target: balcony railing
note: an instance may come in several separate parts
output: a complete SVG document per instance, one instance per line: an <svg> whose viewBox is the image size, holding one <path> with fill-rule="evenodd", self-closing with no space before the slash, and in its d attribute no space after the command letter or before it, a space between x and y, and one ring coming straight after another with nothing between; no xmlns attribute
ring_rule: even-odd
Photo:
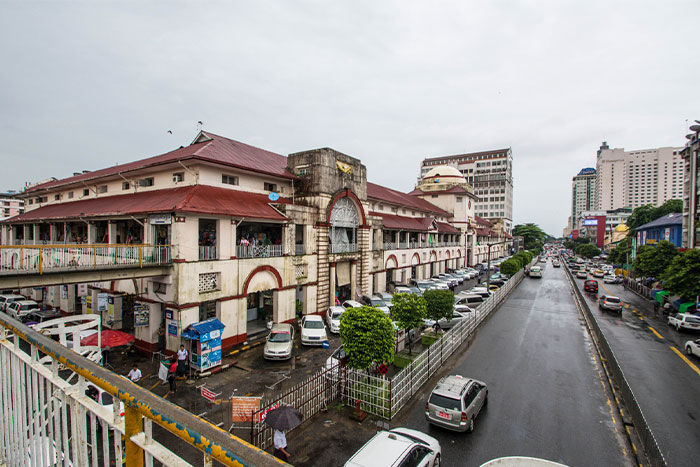
<svg viewBox="0 0 700 467"><path fill-rule="evenodd" d="M150 245L140 244L118 245L92 244L81 244L67 245L42 245L0 246L0 274L35 273L40 274L54 272L81 270L93 270L128 267L142 267L162 265L171 263L171 245Z"/></svg>
<svg viewBox="0 0 700 467"><path fill-rule="evenodd" d="M301 244L297 244L296 246L295 244L295 255L304 255L305 253L305 245Z"/></svg>
<svg viewBox="0 0 700 467"><path fill-rule="evenodd" d="M237 249L238 254L237 257L240 258L247 258L270 257L278 257L282 256L282 245L257 245L255 246L238 246Z"/></svg>
<svg viewBox="0 0 700 467"><path fill-rule="evenodd" d="M199 260L213 260L218 259L217 252L217 246L199 246Z"/></svg>
<svg viewBox="0 0 700 467"><path fill-rule="evenodd" d="M339 253L358 252L358 245L355 243L342 243L340 244L331 244L330 247L331 253Z"/></svg>

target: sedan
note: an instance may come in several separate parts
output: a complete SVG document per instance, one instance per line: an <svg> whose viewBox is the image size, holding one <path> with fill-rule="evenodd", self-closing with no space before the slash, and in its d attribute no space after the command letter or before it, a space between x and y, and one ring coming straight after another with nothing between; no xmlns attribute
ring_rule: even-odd
<svg viewBox="0 0 700 467"><path fill-rule="evenodd" d="M325 317L329 330L332 333L339 334L340 319L342 314L346 309L341 306L331 306L327 311Z"/></svg>
<svg viewBox="0 0 700 467"><path fill-rule="evenodd" d="M616 276L608 274L607 276L606 274L603 278L604 283L610 283L612 284L617 283L617 279Z"/></svg>
<svg viewBox="0 0 700 467"><path fill-rule="evenodd" d="M438 322L441 329L449 329L467 317L468 312L472 311L472 309L463 305L455 307L455 311L453 311L452 317L448 320L442 317ZM424 322L426 326L435 326L435 320L425 319Z"/></svg>
<svg viewBox="0 0 700 467"><path fill-rule="evenodd" d="M264 358L270 360L283 360L290 359L292 355L294 329L290 324L284 323L279 324L274 324L269 335L268 334L263 354Z"/></svg>
<svg viewBox="0 0 700 467"><path fill-rule="evenodd" d="M599 310L608 310L617 312L622 314L622 302L619 297L602 295L599 301Z"/></svg>
<svg viewBox="0 0 700 467"><path fill-rule="evenodd" d="M576 277L580 279L587 279L587 274L585 270L580 270L576 272Z"/></svg>
<svg viewBox="0 0 700 467"><path fill-rule="evenodd" d="M322 345L324 341L327 341L327 337L324 323L320 315L305 315L301 321L301 345Z"/></svg>
<svg viewBox="0 0 700 467"><path fill-rule="evenodd" d="M700 330L700 318L691 314L683 313L678 313L669 316L668 321L668 325L675 327L678 332L682 329L695 330Z"/></svg>
<svg viewBox="0 0 700 467"><path fill-rule="evenodd" d="M426 434L416 430L405 428L395 428L389 431L380 431L355 453L344 465L348 467L374 467L409 466L436 467L440 466L441 447L438 440Z"/></svg>
<svg viewBox="0 0 700 467"><path fill-rule="evenodd" d="M687 341L685 344L685 350L688 355L694 355L698 357L700 357L700 339L693 341Z"/></svg>

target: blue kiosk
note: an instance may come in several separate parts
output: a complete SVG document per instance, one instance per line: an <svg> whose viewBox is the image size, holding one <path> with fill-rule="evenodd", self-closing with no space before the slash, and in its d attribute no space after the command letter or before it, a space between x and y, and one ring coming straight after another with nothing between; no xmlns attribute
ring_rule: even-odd
<svg viewBox="0 0 700 467"><path fill-rule="evenodd" d="M201 372L217 366L221 365L222 361L221 339L222 331L225 327L217 318L212 318L201 322L192 324L185 329L182 333L182 337L190 341L190 361L192 369Z"/></svg>

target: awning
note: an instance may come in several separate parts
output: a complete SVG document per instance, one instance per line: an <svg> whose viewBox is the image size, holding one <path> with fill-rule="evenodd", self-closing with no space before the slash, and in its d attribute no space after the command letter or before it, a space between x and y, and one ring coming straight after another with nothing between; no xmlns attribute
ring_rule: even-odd
<svg viewBox="0 0 700 467"><path fill-rule="evenodd" d="M226 326L217 318L211 318L207 320L189 325L182 333L183 338L191 340L209 340L210 337L213 338L219 337L221 332ZM211 331L215 331L213 336ZM219 335L215 335L218 330Z"/></svg>

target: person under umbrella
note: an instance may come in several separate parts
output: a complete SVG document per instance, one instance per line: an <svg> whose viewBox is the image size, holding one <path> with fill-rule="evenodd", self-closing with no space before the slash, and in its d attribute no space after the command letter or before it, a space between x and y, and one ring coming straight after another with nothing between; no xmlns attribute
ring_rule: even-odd
<svg viewBox="0 0 700 467"><path fill-rule="evenodd" d="M266 416L265 423L275 430L273 438L274 444L274 456L286 462L289 460L290 454L287 450L287 443L284 431L290 430L301 424L303 416L296 408L289 406L272 409Z"/></svg>

